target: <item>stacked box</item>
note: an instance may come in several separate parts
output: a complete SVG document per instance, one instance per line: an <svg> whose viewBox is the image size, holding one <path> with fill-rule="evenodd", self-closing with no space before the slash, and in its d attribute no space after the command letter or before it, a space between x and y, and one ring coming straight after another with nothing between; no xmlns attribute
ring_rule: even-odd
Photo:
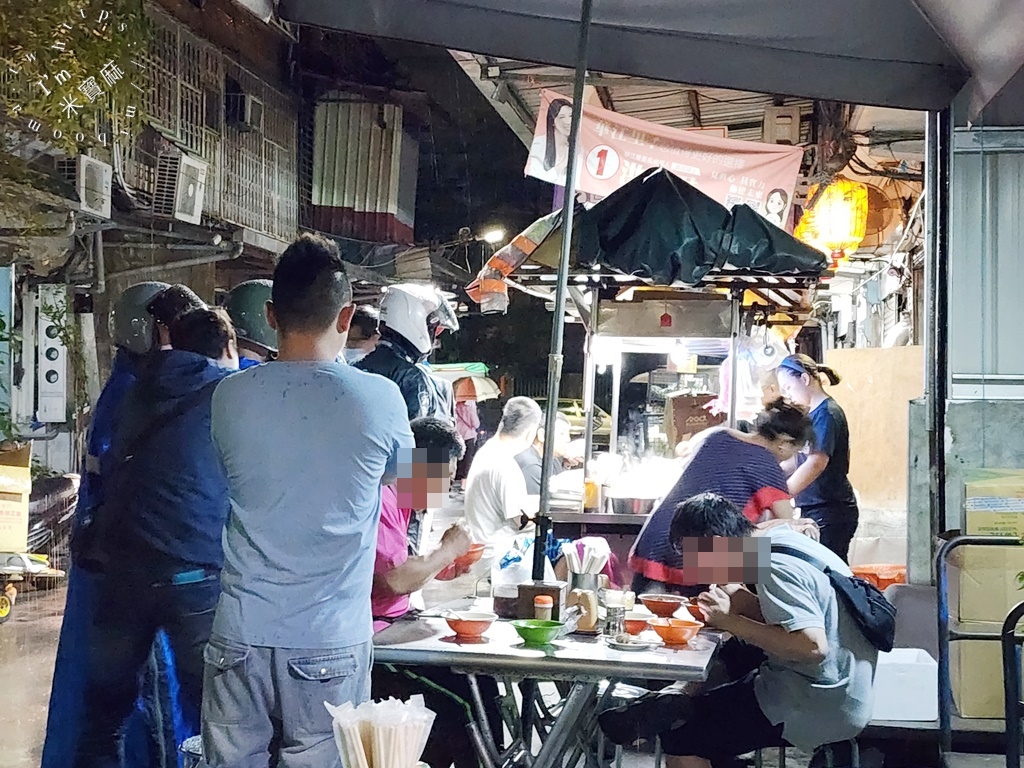
<svg viewBox="0 0 1024 768"><path fill-rule="evenodd" d="M29 500L31 492L31 445L14 450L0 452L0 552L19 553L27 550Z"/></svg>

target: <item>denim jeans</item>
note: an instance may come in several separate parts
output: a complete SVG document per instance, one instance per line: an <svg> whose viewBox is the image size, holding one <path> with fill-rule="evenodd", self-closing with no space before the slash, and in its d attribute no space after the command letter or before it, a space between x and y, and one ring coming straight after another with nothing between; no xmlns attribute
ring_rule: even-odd
<svg viewBox="0 0 1024 768"><path fill-rule="evenodd" d="M154 584L142 574L121 574L107 573L98 594L90 641L83 730L75 761L76 768L107 768L118 765L118 747L121 731L136 702L139 692L139 678L152 649L154 639L161 628L165 631L176 660L181 705L187 717L195 717L202 699L203 650L211 634L213 618L220 592L219 577L215 574L190 584Z"/></svg>
<svg viewBox="0 0 1024 768"><path fill-rule="evenodd" d="M332 719L324 706L325 701L336 705L347 701L358 705L369 698L372 645L369 641L359 645L330 649L273 648L250 646L214 636L207 647L202 715L203 749L205 761L212 768L264 768L273 763L282 768L341 768L340 757L334 740ZM280 726L280 745L272 748L275 720Z"/></svg>

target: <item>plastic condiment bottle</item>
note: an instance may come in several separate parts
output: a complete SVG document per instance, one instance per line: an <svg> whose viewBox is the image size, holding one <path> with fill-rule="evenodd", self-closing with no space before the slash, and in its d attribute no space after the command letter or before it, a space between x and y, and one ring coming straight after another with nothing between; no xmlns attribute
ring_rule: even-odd
<svg viewBox="0 0 1024 768"><path fill-rule="evenodd" d="M553 598L549 595L537 595L534 599L534 618L538 620L552 620Z"/></svg>

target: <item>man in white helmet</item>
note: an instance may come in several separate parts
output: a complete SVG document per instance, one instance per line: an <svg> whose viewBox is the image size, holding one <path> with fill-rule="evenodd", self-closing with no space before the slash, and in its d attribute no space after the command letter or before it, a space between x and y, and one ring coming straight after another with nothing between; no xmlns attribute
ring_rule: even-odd
<svg viewBox="0 0 1024 768"><path fill-rule="evenodd" d="M434 348L436 339L443 330L457 331L459 325L452 307L435 286L415 284L401 284L388 287L380 307L380 342L376 349L356 364L360 369L386 377L397 384L405 400L410 421L426 417L440 418L449 422L454 421L453 401L446 383L432 376L423 364Z"/></svg>

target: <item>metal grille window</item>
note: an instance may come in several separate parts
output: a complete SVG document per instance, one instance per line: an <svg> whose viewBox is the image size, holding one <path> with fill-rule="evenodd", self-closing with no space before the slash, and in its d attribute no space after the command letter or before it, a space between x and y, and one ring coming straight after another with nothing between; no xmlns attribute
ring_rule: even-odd
<svg viewBox="0 0 1024 768"><path fill-rule="evenodd" d="M204 202L204 213L286 240L294 236L298 226L297 138L298 128L298 100L275 89L159 10L149 9L155 37L146 58L147 70L139 75L139 84L147 91L141 107L161 133L209 164ZM263 103L262 121L245 131L225 123L225 78L230 77L249 95ZM128 183L151 195L157 151L153 143L138 139L128 152L125 167Z"/></svg>

